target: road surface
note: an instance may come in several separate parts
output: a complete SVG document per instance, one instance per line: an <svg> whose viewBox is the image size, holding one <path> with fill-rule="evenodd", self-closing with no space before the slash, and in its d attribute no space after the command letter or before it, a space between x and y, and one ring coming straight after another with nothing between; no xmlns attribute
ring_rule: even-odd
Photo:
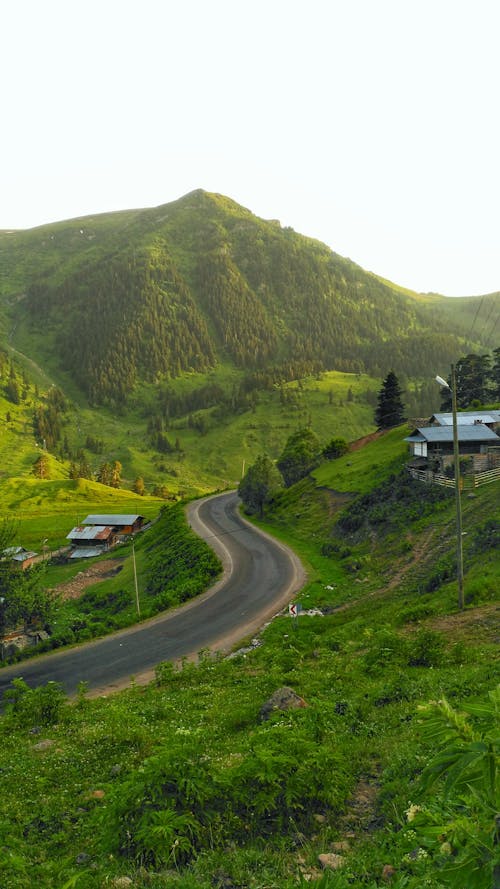
<svg viewBox="0 0 500 889"><path fill-rule="evenodd" d="M133 678L138 683L145 683L154 677L154 667L161 662L195 657L201 650L228 652L240 640L256 631L287 604L304 583L305 575L299 559L288 548L259 531L238 514L238 495L233 492L194 502L188 506L188 518L192 527L220 556L224 568L223 577L215 586L182 607L107 637L68 650L42 656L0 669L0 698L14 677L21 677L32 687L51 681L58 681L69 695L74 694L80 682L86 682L90 693L103 694L125 687Z"/></svg>

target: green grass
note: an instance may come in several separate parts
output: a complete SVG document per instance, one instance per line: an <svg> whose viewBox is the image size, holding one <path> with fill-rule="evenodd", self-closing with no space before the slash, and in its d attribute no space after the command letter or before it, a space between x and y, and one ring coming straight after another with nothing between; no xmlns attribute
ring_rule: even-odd
<svg viewBox="0 0 500 889"><path fill-rule="evenodd" d="M40 540L47 538L47 546L51 551L67 544L66 535L89 514L102 513L124 513L141 514L148 518L154 518L165 501L150 497L141 497L125 490L115 490L91 481L81 479L73 481L68 479L50 480L38 480L30 476L22 478L13 478L0 484L0 497L3 507L3 517L13 520L16 530L17 544L40 551Z"/></svg>
<svg viewBox="0 0 500 889"><path fill-rule="evenodd" d="M319 485L323 485L337 491L347 493L365 493L381 482L395 470L399 469L402 464L408 457L408 445L404 441L405 436L409 434L406 424L386 432L379 438L360 450L351 452L336 460L321 465L313 474L314 479Z"/></svg>
<svg viewBox="0 0 500 889"><path fill-rule="evenodd" d="M4 751L0 811L0 883L7 888L69 886L97 889L127 875L139 887L198 889L227 886L286 889L301 885L300 875L317 873L317 856L339 842L348 843L342 872L306 884L327 889L380 885L383 865L395 866L397 889L441 888L439 856L413 859L409 853L424 840L410 834L404 813L417 792L419 775L437 745L422 735L419 706L425 701L446 697L456 706L482 698L498 677L497 627L494 608L500 570L492 523L499 523L498 486L485 487L464 501L466 611L457 613L455 577L440 583L431 594L421 590L443 558L453 558L453 496L432 514L394 519L400 530L374 525L366 535L340 541L351 552L322 551L332 535L342 504L325 484L306 479L279 497L265 526L299 552L309 571L309 583L297 597L306 607L322 606L324 617L278 617L261 633L262 646L228 660L204 658L179 670L163 664L153 684L94 701L81 697L69 708L53 689L21 693L16 710L0 719L0 742ZM351 456L366 473L376 463L380 479L391 473L397 453L397 429ZM271 693L283 685L291 686L308 703L306 708L276 714L269 723L259 721L259 710ZM353 497L355 487L352 472L333 480L336 461L328 465L332 487ZM120 575L99 587L103 595L131 584L130 559ZM141 586L149 569L145 546L136 546ZM40 739L54 742L44 751L35 749Z"/></svg>

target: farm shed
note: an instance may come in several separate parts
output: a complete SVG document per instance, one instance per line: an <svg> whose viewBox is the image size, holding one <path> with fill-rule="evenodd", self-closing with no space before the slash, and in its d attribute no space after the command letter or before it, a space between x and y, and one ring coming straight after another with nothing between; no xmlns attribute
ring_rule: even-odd
<svg viewBox="0 0 500 889"><path fill-rule="evenodd" d="M103 551L108 549L115 541L116 533L113 527L100 525L92 526L85 526L81 525L72 529L67 538L75 549L75 553L78 552L80 556L98 555ZM84 549L92 549L93 553L83 553Z"/></svg>
<svg viewBox="0 0 500 889"><path fill-rule="evenodd" d="M3 551L2 558L7 559L18 569L25 570L33 565L38 559L38 554L32 551L28 551L21 546L11 546Z"/></svg>
<svg viewBox="0 0 500 889"><path fill-rule="evenodd" d="M128 534L135 533L143 527L145 520L144 516L131 514L109 514L105 515L90 515L85 518L81 524L85 526L91 525L94 526L111 526L117 532L121 534Z"/></svg>

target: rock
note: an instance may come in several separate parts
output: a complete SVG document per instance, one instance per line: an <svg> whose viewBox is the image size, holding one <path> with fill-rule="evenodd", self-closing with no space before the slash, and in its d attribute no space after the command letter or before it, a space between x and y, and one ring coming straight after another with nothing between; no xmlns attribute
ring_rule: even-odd
<svg viewBox="0 0 500 889"><path fill-rule="evenodd" d="M120 876L112 879L109 885L115 889L127 889L127 887L131 887L133 885L133 881L130 877L126 876Z"/></svg>
<svg viewBox="0 0 500 889"><path fill-rule="evenodd" d="M266 703L262 706L259 714L261 721L265 721L269 719L272 713L277 710L285 711L290 709L294 709L308 706L306 702L290 688L286 687L282 687L273 693Z"/></svg>
<svg viewBox="0 0 500 889"><path fill-rule="evenodd" d="M55 743L55 741L50 739L44 739L35 744L32 749L37 752L42 752L51 748Z"/></svg>
<svg viewBox="0 0 500 889"><path fill-rule="evenodd" d="M82 852L77 855L75 859L76 864L81 866L84 865L88 865L91 859L91 857L88 853Z"/></svg>
<svg viewBox="0 0 500 889"><path fill-rule="evenodd" d="M332 843L332 851L336 853L345 853L350 851L350 846L349 842L345 840L343 840Z"/></svg>
<svg viewBox="0 0 500 889"><path fill-rule="evenodd" d="M318 813L313 813L313 818L317 823L322 824L326 822L326 816L322 814Z"/></svg>
<svg viewBox="0 0 500 889"><path fill-rule="evenodd" d="M110 776L115 777L122 772L123 768L121 764L119 763L113 765L110 770Z"/></svg>
<svg viewBox="0 0 500 889"><path fill-rule="evenodd" d="M396 874L396 868L391 865L384 865L382 872L382 879L386 882L390 882Z"/></svg>
<svg viewBox="0 0 500 889"><path fill-rule="evenodd" d="M318 856L318 860L323 870L327 869L336 870L340 869L344 866L345 862L344 856L333 853L323 853Z"/></svg>

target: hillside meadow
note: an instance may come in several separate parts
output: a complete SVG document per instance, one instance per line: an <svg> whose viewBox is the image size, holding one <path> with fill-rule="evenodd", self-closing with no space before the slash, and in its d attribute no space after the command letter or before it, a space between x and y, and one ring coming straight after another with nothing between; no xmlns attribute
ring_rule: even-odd
<svg viewBox="0 0 500 889"><path fill-rule="evenodd" d="M257 644L245 644L228 659L211 658L201 651L198 664L159 665L153 684L90 700L83 687L72 703L51 686L32 691L19 682L0 721L3 793L0 808L0 884L8 889L124 886L190 889L264 889L378 887L491 889L496 864L491 797L497 788L490 769L497 753L498 699L493 696L498 679L498 531L500 520L497 485L486 486L464 501L466 609L458 611L453 557L454 503L453 493L430 490L406 479L400 442L402 427L317 470L314 475L278 495L264 522L266 527L294 547L308 568L308 583L299 596L304 613L294 620L285 612L261 632ZM262 707L277 688L291 687L304 705L262 717ZM147 534L157 535L160 562L179 557L177 532L162 533L158 523ZM163 516L182 518L181 505L166 507ZM113 578L98 586L102 600L113 590ZM438 762L439 750L454 750L453 758ZM195 542L183 535L186 556ZM149 570L138 544L141 572Z"/></svg>

